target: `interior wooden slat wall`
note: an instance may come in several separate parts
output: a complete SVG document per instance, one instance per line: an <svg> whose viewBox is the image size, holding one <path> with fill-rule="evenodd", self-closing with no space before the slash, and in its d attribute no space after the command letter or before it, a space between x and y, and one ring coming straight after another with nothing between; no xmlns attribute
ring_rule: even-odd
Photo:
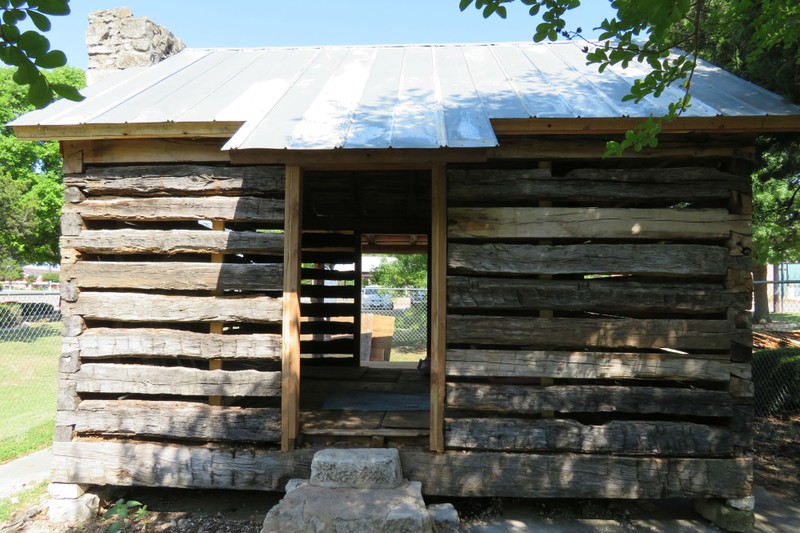
<svg viewBox="0 0 800 533"><path fill-rule="evenodd" d="M750 305L750 179L708 168L566 169L562 173L532 163L529 168L477 168L448 170L448 288L445 445L448 450L582 454L601 462L617 455L722 459L746 479L750 463L744 459L750 440L746 422L751 409L752 384L749 371L750 327L747 311Z"/></svg>
<svg viewBox="0 0 800 533"><path fill-rule="evenodd" d="M137 166L87 168L85 174L65 176L67 202L62 219L64 344L61 368L56 440L60 442L92 440L181 442L194 446L206 443L255 443L267 450L277 450L281 439L281 333L283 280L285 167L238 167L185 165Z"/></svg>

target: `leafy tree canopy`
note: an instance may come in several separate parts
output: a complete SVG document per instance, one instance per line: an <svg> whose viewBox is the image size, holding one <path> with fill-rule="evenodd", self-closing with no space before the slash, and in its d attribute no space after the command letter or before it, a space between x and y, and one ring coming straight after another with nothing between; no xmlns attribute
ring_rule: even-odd
<svg viewBox="0 0 800 533"><path fill-rule="evenodd" d="M37 108L42 108L49 104L57 95L72 100L79 101L83 99L75 86L45 75L42 69L52 69L66 66L67 60L66 56L62 51L51 49L50 42L43 34L51 29L51 18L70 14L69 0L0 0L0 61L16 69L13 74L14 83L28 86L26 99ZM26 29L26 25L33 25L31 29Z"/></svg>
<svg viewBox="0 0 800 533"><path fill-rule="evenodd" d="M59 256L58 248L59 220L63 190L61 164L58 142L35 142L19 141L6 125L0 132L0 263L6 264L45 263L57 263ZM0 119L4 124L33 108L26 98L26 89L14 81L14 69L0 67ZM66 84L75 87L83 87L85 80L83 70L68 67L62 67L46 74L53 83Z"/></svg>
<svg viewBox="0 0 800 533"><path fill-rule="evenodd" d="M756 69L761 59L779 49L785 69L797 71L797 64L800 59L800 3L794 0L612 0L611 6L616 9L616 16L598 23L597 29L601 30L598 43L586 41L584 50L588 64L596 64L600 73L613 64L625 68L635 62L648 65L651 70L645 77L636 80L623 100L638 102L650 95L658 97L670 86L679 85L684 89L683 95L669 105L668 113L662 117L648 117L634 130L628 131L623 140L608 142L606 155L619 155L628 147L638 151L645 147L658 145L658 136L664 124L675 119L691 105L691 84L698 57L714 47L729 53L744 45L746 49L735 61L746 61ZM519 0L528 7L530 15L540 17L533 36L534 41L555 41L560 37L581 38L582 28L569 29L567 25L568 12L580 6L581 0ZM473 5L487 17L493 16L507 17L507 5L517 0L459 0L462 12ZM737 39L742 32L747 34L744 43ZM790 97L792 91L786 86L782 93ZM793 91L799 91L795 77ZM774 91L782 88L769 84ZM722 62L720 66L729 67L728 63Z"/></svg>
<svg viewBox="0 0 800 533"><path fill-rule="evenodd" d="M375 282L384 287L412 287L423 288L427 287L428 274L427 261L427 256L422 254L410 254L406 255L388 256L382 258L381 262L373 271Z"/></svg>

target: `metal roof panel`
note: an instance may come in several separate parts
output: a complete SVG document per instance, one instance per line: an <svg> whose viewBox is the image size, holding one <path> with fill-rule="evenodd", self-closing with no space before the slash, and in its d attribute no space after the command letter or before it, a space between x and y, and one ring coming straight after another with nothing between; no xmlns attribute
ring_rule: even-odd
<svg viewBox="0 0 800 533"><path fill-rule="evenodd" d="M118 72L84 91L88 99L79 103L59 101L47 108L24 115L10 125L29 128L28 136L58 137L58 127L165 123L186 124L185 133L191 134L193 123L243 123L224 149L297 149L491 147L498 143L489 120L541 118L615 118L666 114L668 104L684 94L679 87L668 88L659 98L647 97L640 105L621 101L635 79L648 73L648 66L633 62L626 70L614 65L600 75L595 65L587 65L579 42L525 43L228 49L190 49L151 67ZM800 116L800 108L765 90L701 60L693 80L693 101L685 117L761 117L771 115ZM74 139L82 130L71 130Z"/></svg>

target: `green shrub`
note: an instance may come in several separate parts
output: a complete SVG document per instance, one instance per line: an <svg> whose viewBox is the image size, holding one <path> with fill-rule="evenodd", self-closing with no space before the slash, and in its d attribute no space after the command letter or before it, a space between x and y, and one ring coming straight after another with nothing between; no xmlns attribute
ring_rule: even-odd
<svg viewBox="0 0 800 533"><path fill-rule="evenodd" d="M752 366L754 386L754 398L755 412L757 416L769 416L786 417L800 413L800 348L782 348L771 350L763 350L754 353Z"/></svg>
<svg viewBox="0 0 800 533"><path fill-rule="evenodd" d="M22 323L23 319L19 304L11 303L7 303L5 304L0 304L0 328L8 328L17 326Z"/></svg>

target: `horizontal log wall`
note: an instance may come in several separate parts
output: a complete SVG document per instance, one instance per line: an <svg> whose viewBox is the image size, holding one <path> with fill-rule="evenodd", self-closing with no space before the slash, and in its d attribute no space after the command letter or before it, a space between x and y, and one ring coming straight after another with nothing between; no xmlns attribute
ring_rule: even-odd
<svg viewBox="0 0 800 533"><path fill-rule="evenodd" d="M735 457L746 453L749 431L741 420L748 407L750 322L750 219L748 179L710 168L636 169L541 168L526 169L450 169L448 179L448 288L445 442L447 449L521 453L562 453L592 455L597 465L614 463L613 455L683 457ZM588 491L595 497L603 490L596 486Z"/></svg>
<svg viewBox="0 0 800 533"><path fill-rule="evenodd" d="M56 440L79 447L84 439L114 439L115 444L98 442L98 446L120 446L119 441L155 440L200 445L217 442L257 444L265 449L276 448L280 440L280 367L284 240L283 235L284 173L282 167L144 166L89 168L85 174L65 176L66 200L62 221L62 311L66 319ZM164 486L178 474L164 471ZM126 461L128 468L150 468L145 463L134 465ZM74 482L79 475L64 474Z"/></svg>
<svg viewBox="0 0 800 533"><path fill-rule="evenodd" d="M571 454L516 454L491 452L451 453L440 454L401 447L400 452L404 478L421 481L423 494L430 495L477 497L577 498L601 498L632 499L717 497L740 498L750 494L752 483L752 462L745 458L720 459L706 458L597 457ZM236 450L212 446L181 446L145 443L105 442L61 442L54 445L53 482L106 485L249 490L282 490L290 478L309 478L310 465L315 449L302 449L287 453L254 449Z"/></svg>

